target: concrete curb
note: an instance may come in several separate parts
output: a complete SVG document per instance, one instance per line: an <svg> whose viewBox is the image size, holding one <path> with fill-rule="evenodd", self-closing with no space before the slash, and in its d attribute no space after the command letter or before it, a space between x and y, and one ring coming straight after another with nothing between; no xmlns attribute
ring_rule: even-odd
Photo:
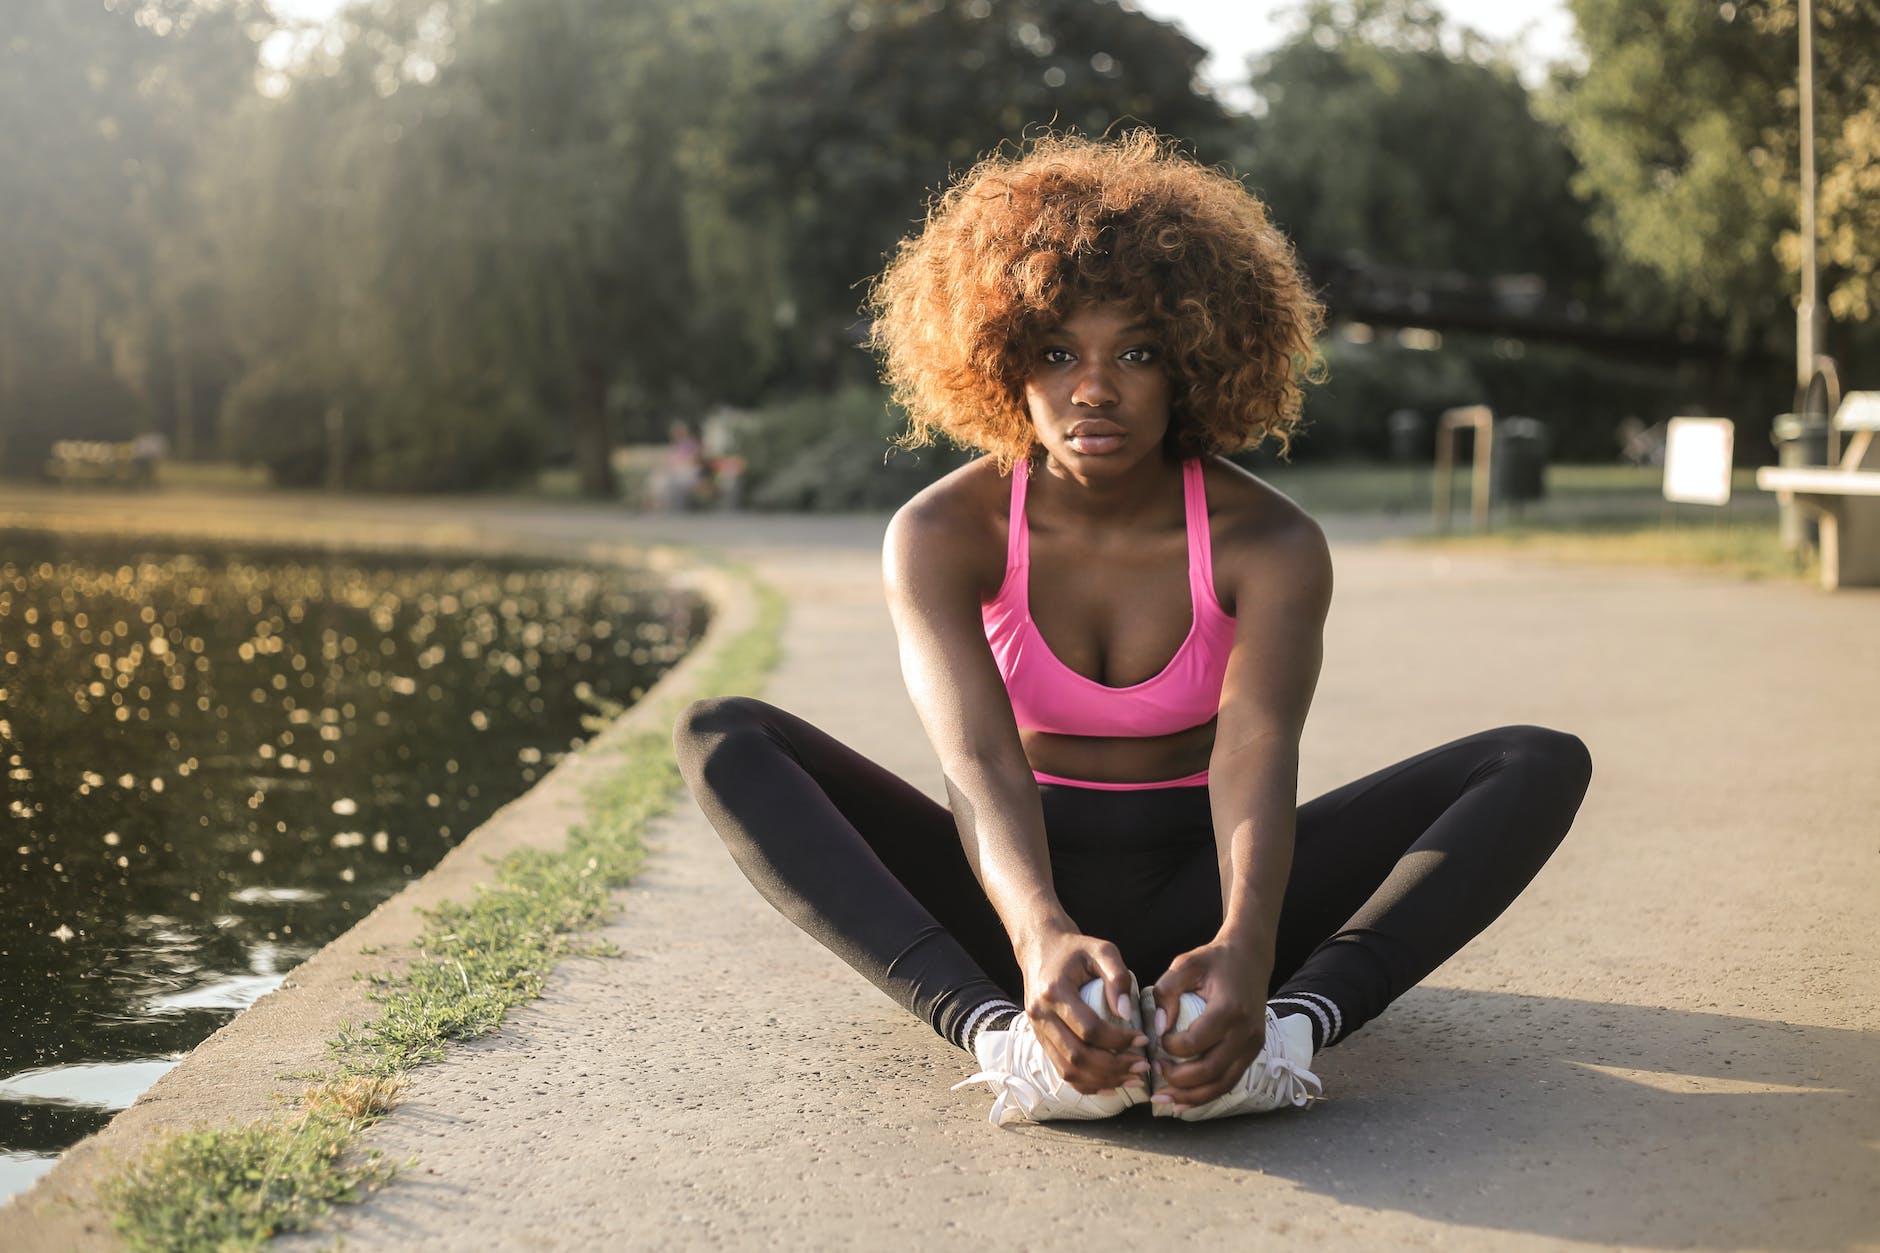
<svg viewBox="0 0 1880 1253"><path fill-rule="evenodd" d="M631 560L654 567L675 585L701 594L712 607L712 619L699 642L608 729L556 765L542 780L470 833L433 868L289 973L283 984L213 1034L102 1130L69 1149L52 1170L0 1208L0 1224L14 1253L122 1248L99 1198L99 1187L119 1165L145 1150L164 1132L202 1124L247 1123L276 1112L305 1085L292 1076L320 1069L327 1061L327 1043L346 1025L372 1017L369 977L393 972L409 961L426 912L495 883L495 864L512 850L561 848L571 827L586 819L586 792L616 770L630 740L672 717L672 706L758 617L752 582L697 554L666 547L591 544L578 551L550 543L491 544L467 528L429 529L399 538L376 527L370 543L381 551L605 561ZM215 533L207 528L149 532L151 539L199 537ZM295 536L250 533L243 538L277 545ZM0 512L0 526L32 524ZM349 540L323 541L351 548Z"/></svg>

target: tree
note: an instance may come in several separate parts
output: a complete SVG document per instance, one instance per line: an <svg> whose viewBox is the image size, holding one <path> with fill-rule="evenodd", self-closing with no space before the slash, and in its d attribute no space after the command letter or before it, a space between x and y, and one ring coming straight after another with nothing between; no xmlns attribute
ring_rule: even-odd
<svg viewBox="0 0 1880 1253"><path fill-rule="evenodd" d="M752 123L743 157L769 174L758 193L785 207L796 380L826 385L841 376L843 351L857 342L859 286L880 269L890 248L918 222L927 198L986 153L1047 125L1100 134L1117 125L1146 124L1208 150L1224 120L1217 104L1199 92L1197 73L1205 52L1174 28L1108 0L857 0L825 16L821 37L807 55L779 60Z"/></svg>
<svg viewBox="0 0 1880 1253"><path fill-rule="evenodd" d="M537 396L567 411L584 492L610 495L608 396L619 391L651 402L750 383L769 323L761 252L724 210L729 169L726 101L740 102L740 62L752 56L781 10L744 0L697 5L671 0L622 6L602 0L558 0L530 5L480 5L465 14L454 63L439 80L454 117L473 119L449 164L449 192L478 205L469 236L504 299L490 306L487 324L500 332L483 345L514 379L529 380Z"/></svg>
<svg viewBox="0 0 1880 1253"><path fill-rule="evenodd" d="M770 323L763 244L725 211L739 61L764 45L772 7L758 0L620 5L598 1L394 0L354 14L351 34L336 54L302 69L282 102L259 102L250 121L266 156L229 162L221 182L230 206L228 283L240 296L248 372L229 409L230 427L254 449L273 439L277 471L308 479L321 459L308 448L280 448L276 426L283 410L300 414L300 426L331 431L327 464L353 463L345 481L371 486L458 487L516 476L559 445L572 451L585 493L611 495L612 407L622 396L652 408L749 391L762 372Z"/></svg>
<svg viewBox="0 0 1880 1253"><path fill-rule="evenodd" d="M1554 107L1582 164L1577 186L1595 203L1594 228L1613 253L1665 283L1685 311L1723 319L1738 342L1777 351L1791 341L1798 266L1799 134L1795 0L1653 0L1570 0L1590 62L1585 75L1564 82ZM1880 311L1880 196L1880 4L1872 0L1817 0L1816 97L1824 290L1836 319L1873 322Z"/></svg>
<svg viewBox="0 0 1880 1253"><path fill-rule="evenodd" d="M239 459L266 463L277 485L356 482L371 398L376 394L375 361L400 354L404 347L386 325L394 313L372 288L382 243L371 228L375 183L382 167L371 141L385 121L378 113L363 56L349 54L327 72L298 83L284 99L250 98L231 120L204 173L216 246L216 282L229 314L228 335L242 368L223 401L221 420L225 452Z"/></svg>
<svg viewBox="0 0 1880 1253"><path fill-rule="evenodd" d="M250 28L259 11L253 0L115 0L79 6L55 0L25 0L9 10L8 36L0 50L0 195L0 420L0 446L14 433L7 469L33 468L54 435L121 436L138 426L168 427L186 444L194 430L195 380L212 351L215 314L205 285L204 236L195 180L197 160L220 114L247 89L255 58Z"/></svg>
<svg viewBox="0 0 1880 1253"><path fill-rule="evenodd" d="M1294 36L1250 67L1257 108L1245 125L1243 166L1250 181L1308 256L1360 252L1386 264L1475 275L1536 273L1562 288L1590 285L1600 273L1599 255L1569 185L1575 164L1556 127L1535 117L1528 94L1503 52L1470 30L1449 26L1427 0L1316 0L1302 8Z"/></svg>

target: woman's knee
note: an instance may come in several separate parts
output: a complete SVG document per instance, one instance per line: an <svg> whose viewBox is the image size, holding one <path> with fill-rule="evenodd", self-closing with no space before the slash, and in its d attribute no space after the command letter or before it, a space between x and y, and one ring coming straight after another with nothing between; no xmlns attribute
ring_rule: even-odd
<svg viewBox="0 0 1880 1253"><path fill-rule="evenodd" d="M754 698L741 696L724 696L694 700L678 715L673 734L674 751L683 771L691 778L707 758L720 751L728 744L749 736L769 737L771 716L776 708Z"/></svg>
<svg viewBox="0 0 1880 1253"><path fill-rule="evenodd" d="M1571 797L1576 807L1591 782L1592 768L1590 752L1582 740L1573 734L1533 725L1505 727L1496 733L1501 739L1510 764L1536 782L1544 781Z"/></svg>

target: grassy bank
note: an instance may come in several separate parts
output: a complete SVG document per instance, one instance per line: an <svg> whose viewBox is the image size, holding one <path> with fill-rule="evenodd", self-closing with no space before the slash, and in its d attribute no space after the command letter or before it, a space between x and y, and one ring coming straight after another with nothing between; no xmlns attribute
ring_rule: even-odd
<svg viewBox="0 0 1880 1253"><path fill-rule="evenodd" d="M1314 513L1432 516L1436 473L1431 466L1341 462L1291 466L1275 463L1256 466L1255 473ZM1523 506L1522 517L1527 522L1619 517L1656 521L1666 508L1662 495L1662 469L1608 464L1555 464L1546 468L1546 498ZM1774 510L1773 496L1756 488L1753 469L1743 467L1733 473L1731 517L1759 517ZM1458 467L1452 483L1452 507L1458 525L1467 525L1471 471L1465 464ZM1498 508L1498 520L1509 511Z"/></svg>
<svg viewBox="0 0 1880 1253"><path fill-rule="evenodd" d="M647 728L620 744L621 767L587 795L586 817L558 852L518 851L499 863L496 883L469 902L452 902L429 914L412 963L374 988L377 1015L329 1043L333 1062L284 1113L249 1125L173 1132L114 1177L104 1190L116 1230L134 1251L255 1249L273 1235L310 1229L334 1203L352 1200L389 1180L396 1166L358 1147L359 1134L395 1106L405 1076L411 1069L442 1058L447 1044L496 1031L510 1009L539 995L555 962L570 956L604 954L590 934L612 914L611 892L628 882L645 857L641 836L650 821L671 808L680 783L667 732L684 701L707 693L756 690L774 664L784 605L778 593L760 587L758 621L727 646L691 691L664 699Z"/></svg>
<svg viewBox="0 0 1880 1253"><path fill-rule="evenodd" d="M1818 563L1812 555L1800 560L1783 547L1774 521L1670 525L1615 520L1553 526L1513 526L1483 535L1424 536L1406 541L1417 546L1450 551L1493 553L1550 560L1695 569L1753 579L1819 579Z"/></svg>
<svg viewBox="0 0 1880 1253"><path fill-rule="evenodd" d="M1773 496L1755 488L1753 469L1736 470L1728 508L1668 504L1663 497L1660 468L1567 464L1547 468L1547 498L1520 507L1496 506L1489 533L1469 533L1468 475L1459 472L1455 483L1450 534L1419 534L1404 542L1436 549L1565 561L1699 569L1747 578L1785 579L1818 577L1813 558L1799 560L1781 546ZM1434 473L1427 467L1339 464L1261 469L1262 476L1315 514L1400 517L1406 531L1432 525Z"/></svg>

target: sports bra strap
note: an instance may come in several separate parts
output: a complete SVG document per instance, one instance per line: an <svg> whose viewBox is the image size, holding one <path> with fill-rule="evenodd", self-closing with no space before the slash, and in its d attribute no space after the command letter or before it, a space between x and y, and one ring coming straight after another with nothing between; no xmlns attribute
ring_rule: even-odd
<svg viewBox="0 0 1880 1253"><path fill-rule="evenodd" d="M1013 466L1009 508L1007 572L1028 566L1029 550L1029 538L1025 510L1029 473L1029 461L1020 458Z"/></svg>
<svg viewBox="0 0 1880 1253"><path fill-rule="evenodd" d="M1202 462L1198 459L1189 459L1183 465L1191 592L1195 614L1200 615L1203 605L1219 606L1214 590L1210 533Z"/></svg>
<svg viewBox="0 0 1880 1253"><path fill-rule="evenodd" d="M1197 603L1218 604L1214 591L1211 545L1202 462L1198 458L1183 462L1185 514L1191 590ZM1029 461L1021 459L1014 464L1009 506L1007 560L1007 571L1029 566L1029 530L1025 513L1029 476Z"/></svg>

